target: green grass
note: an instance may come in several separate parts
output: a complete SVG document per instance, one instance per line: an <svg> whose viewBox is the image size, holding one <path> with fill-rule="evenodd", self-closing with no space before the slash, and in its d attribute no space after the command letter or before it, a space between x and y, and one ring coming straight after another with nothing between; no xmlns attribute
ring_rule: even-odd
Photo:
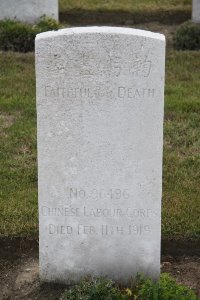
<svg viewBox="0 0 200 300"><path fill-rule="evenodd" d="M187 9L191 9L191 0L140 0L142 1L134 0L80 0L60 0L60 12L67 11L76 9L89 10L106 10L110 11L117 10L133 12L137 11L146 10L150 12L154 10L162 10Z"/></svg>
<svg viewBox="0 0 200 300"><path fill-rule="evenodd" d="M114 281L106 279L101 277L93 278L86 278L81 280L77 285L73 286L67 288L59 300L103 300L107 299L114 300L131 300L135 299L146 300L200 300L191 289L183 285L177 284L175 280L169 275L165 273L163 273L158 281L154 282L152 279L137 275L135 282L130 284L128 288L120 288Z"/></svg>
<svg viewBox="0 0 200 300"><path fill-rule="evenodd" d="M199 84L200 80L200 52L191 52L171 52L167 59L167 71L165 96L165 129L164 152L164 168L163 213L163 234L166 236L182 236L195 238L200 236L200 143L200 88Z"/></svg>
<svg viewBox="0 0 200 300"><path fill-rule="evenodd" d="M166 77L165 120L164 159L163 188L163 203L162 232L164 237L183 238L200 238L200 112L200 52L182 52L170 51L167 56ZM0 53L0 172L0 233L4 235L11 235L32 236L38 234L37 187L36 148L36 128L34 54Z"/></svg>
<svg viewBox="0 0 200 300"><path fill-rule="evenodd" d="M0 147L0 213L1 216L0 233L13 235L20 234L30 235L37 233L37 183L36 156L36 124L35 101L35 90L34 63L33 54L23 55L24 54L0 53Z"/></svg>

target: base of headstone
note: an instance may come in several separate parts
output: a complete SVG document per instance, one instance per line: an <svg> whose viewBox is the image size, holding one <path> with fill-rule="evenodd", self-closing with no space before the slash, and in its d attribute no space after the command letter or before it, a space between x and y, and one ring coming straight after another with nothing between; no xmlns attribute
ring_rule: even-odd
<svg viewBox="0 0 200 300"><path fill-rule="evenodd" d="M195 23L200 23L200 0L193 0L192 5L192 21Z"/></svg>
<svg viewBox="0 0 200 300"><path fill-rule="evenodd" d="M22 21L22 22L33 23L38 22L41 17L45 15L54 19L58 21L59 16L58 7L58 0L0 0L0 20L8 19Z"/></svg>

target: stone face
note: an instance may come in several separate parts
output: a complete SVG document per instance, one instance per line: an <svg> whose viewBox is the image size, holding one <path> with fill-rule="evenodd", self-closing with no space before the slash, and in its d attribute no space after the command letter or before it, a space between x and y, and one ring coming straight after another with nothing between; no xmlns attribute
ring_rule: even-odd
<svg viewBox="0 0 200 300"><path fill-rule="evenodd" d="M200 23L200 0L193 0L192 7L192 21L198 23Z"/></svg>
<svg viewBox="0 0 200 300"><path fill-rule="evenodd" d="M160 272L161 208L162 170L164 87L165 43L164 35L126 28L98 27L65 29L55 32L44 33L37 36L36 41L37 112L38 116L38 148L40 239L40 271L41 279L46 281L75 282L85 275L105 275L125 283L138 272L157 278Z"/></svg>
<svg viewBox="0 0 200 300"><path fill-rule="evenodd" d="M37 22L40 18L41 16L45 15L53 18L54 19L58 20L58 0L0 0L0 20L7 19L14 19L19 20L25 22L32 23Z"/></svg>

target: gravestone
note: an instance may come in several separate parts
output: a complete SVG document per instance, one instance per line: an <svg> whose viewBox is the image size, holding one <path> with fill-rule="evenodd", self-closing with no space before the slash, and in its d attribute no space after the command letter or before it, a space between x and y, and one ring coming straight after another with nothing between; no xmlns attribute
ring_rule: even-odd
<svg viewBox="0 0 200 300"><path fill-rule="evenodd" d="M14 19L25 22L30 23L34 23L36 22L44 15L48 16L56 20L58 20L58 0L0 0L0 20L9 19Z"/></svg>
<svg viewBox="0 0 200 300"><path fill-rule="evenodd" d="M40 226L40 275L42 280L72 283L87 275L93 276L102 275L125 283L138 272L157 278L160 272L161 208L163 126L165 45L165 38L161 34L125 28L103 27L87 27L66 29L39 34L36 39L36 64L38 131L39 204Z"/></svg>
<svg viewBox="0 0 200 300"><path fill-rule="evenodd" d="M200 0L193 0L192 5L192 20L193 22L200 23Z"/></svg>

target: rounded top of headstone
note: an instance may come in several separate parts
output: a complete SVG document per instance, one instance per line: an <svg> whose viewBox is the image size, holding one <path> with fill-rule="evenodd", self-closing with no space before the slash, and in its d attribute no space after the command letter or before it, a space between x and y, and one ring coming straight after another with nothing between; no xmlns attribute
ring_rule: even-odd
<svg viewBox="0 0 200 300"><path fill-rule="evenodd" d="M149 38L165 41L165 37L163 34L142 30L129 28L121 27L101 26L92 26L90 27L75 27L71 28L61 29L57 31L50 31L38 34L36 37L36 40L44 39L49 38L54 38L60 36L71 35L76 34L93 34L97 33L108 34L116 34L127 35L131 35Z"/></svg>

